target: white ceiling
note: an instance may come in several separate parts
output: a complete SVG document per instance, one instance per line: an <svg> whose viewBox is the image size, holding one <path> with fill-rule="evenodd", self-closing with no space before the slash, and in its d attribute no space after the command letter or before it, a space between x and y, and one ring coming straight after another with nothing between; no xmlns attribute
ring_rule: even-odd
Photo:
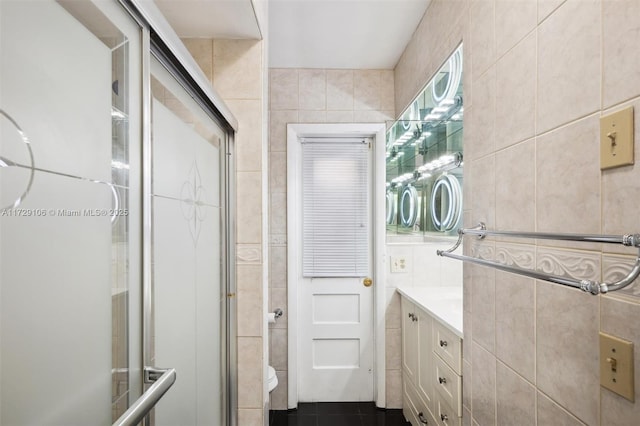
<svg viewBox="0 0 640 426"><path fill-rule="evenodd" d="M273 68L342 68L365 69L393 69L418 25L428 5L431 0L271 0L269 4L269 66Z"/></svg>
<svg viewBox="0 0 640 426"><path fill-rule="evenodd" d="M180 37L193 37L239 39L258 39L262 38L253 5L252 0L154 0L159 9Z"/></svg>
<svg viewBox="0 0 640 426"><path fill-rule="evenodd" d="M269 54L269 68L279 68L393 69L425 12L430 0L268 0L269 19L268 26ZM155 0L158 6L180 37L237 38L257 39L262 37L254 5L265 0Z"/></svg>

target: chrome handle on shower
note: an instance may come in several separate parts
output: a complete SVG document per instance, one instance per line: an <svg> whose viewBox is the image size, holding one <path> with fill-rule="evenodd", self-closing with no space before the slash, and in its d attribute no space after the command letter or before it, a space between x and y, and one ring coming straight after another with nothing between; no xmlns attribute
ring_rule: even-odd
<svg viewBox="0 0 640 426"><path fill-rule="evenodd" d="M152 367L144 367L144 382L153 384L114 422L112 426L134 426L139 424L142 420L172 386L175 382L176 378L176 372L174 368L167 369L163 369Z"/></svg>

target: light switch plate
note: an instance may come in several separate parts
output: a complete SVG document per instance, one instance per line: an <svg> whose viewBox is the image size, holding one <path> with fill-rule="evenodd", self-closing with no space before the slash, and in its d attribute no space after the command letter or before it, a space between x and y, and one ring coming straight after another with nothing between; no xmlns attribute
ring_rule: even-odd
<svg viewBox="0 0 640 426"><path fill-rule="evenodd" d="M403 257L392 256L390 260L391 268L391 272L394 273L403 273L407 271L407 262L405 258Z"/></svg>
<svg viewBox="0 0 640 426"><path fill-rule="evenodd" d="M633 343L623 339L600 332L600 380L602 386L620 395L633 402L635 401L634 390L634 366Z"/></svg>
<svg viewBox="0 0 640 426"><path fill-rule="evenodd" d="M600 117L600 168L603 170L621 166L634 164L634 123L633 106L628 108Z"/></svg>

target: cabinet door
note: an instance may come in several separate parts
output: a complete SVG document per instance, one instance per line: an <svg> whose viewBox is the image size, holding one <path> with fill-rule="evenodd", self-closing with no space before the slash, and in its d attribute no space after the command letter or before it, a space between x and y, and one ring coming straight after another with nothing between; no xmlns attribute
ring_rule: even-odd
<svg viewBox="0 0 640 426"><path fill-rule="evenodd" d="M433 413L435 409L433 380L434 374L434 367L432 347L432 326L433 320L431 316L420 310L418 313L418 322L416 322L418 329L418 375L416 383L420 396L426 404L429 410Z"/></svg>
<svg viewBox="0 0 640 426"><path fill-rule="evenodd" d="M418 372L418 342L417 311L414 304L404 298L401 299L402 307L402 358L403 370L406 376L415 385Z"/></svg>

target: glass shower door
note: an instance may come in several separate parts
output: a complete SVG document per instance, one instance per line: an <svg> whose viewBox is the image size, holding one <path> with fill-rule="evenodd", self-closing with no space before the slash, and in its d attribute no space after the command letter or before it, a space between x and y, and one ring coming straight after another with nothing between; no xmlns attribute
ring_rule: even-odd
<svg viewBox="0 0 640 426"><path fill-rule="evenodd" d="M139 386L139 368L129 362L136 359L135 346L130 346L131 330L129 307L135 305L140 273L140 191L141 29L116 2L40 1L0 1L0 425L110 425L127 406L131 390Z"/></svg>
<svg viewBox="0 0 640 426"><path fill-rule="evenodd" d="M152 117L150 234L151 260L151 311L147 315L145 358L149 365L176 368L177 382L156 406L153 422L158 426L222 425L226 423L225 414L225 326L226 289L223 278L223 239L221 185L224 167L225 132L196 102L158 60L151 58Z"/></svg>

